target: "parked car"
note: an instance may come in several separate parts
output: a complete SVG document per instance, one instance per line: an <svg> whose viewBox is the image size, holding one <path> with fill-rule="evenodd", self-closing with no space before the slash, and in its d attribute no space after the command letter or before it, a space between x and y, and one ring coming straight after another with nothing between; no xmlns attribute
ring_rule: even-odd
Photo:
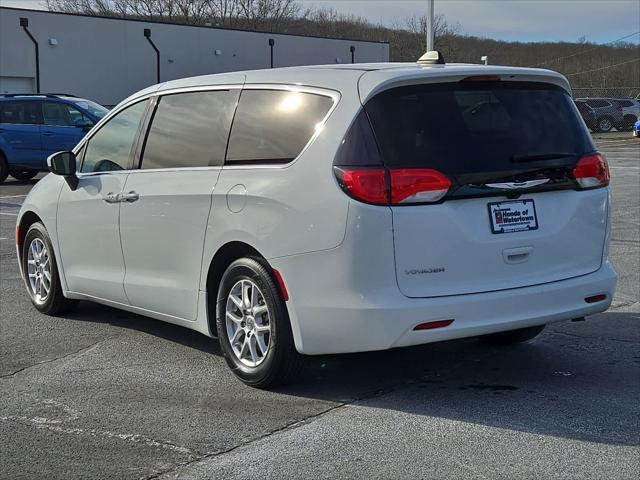
<svg viewBox="0 0 640 480"><path fill-rule="evenodd" d="M47 170L46 160L49 155L58 151L72 149L93 125L106 114L107 109L89 100L61 94L27 95L16 94L0 94L0 184L10 175L19 180L26 180L34 177L38 172Z"/></svg>
<svg viewBox="0 0 640 480"><path fill-rule="evenodd" d="M596 120L595 131L606 132L611 131L614 127L619 130L622 130L624 122L622 107L615 103L613 99L599 98L579 98L578 101L583 101L589 106L594 109L596 116Z"/></svg>
<svg viewBox="0 0 640 480"><path fill-rule="evenodd" d="M584 100L575 100L576 106L585 123L592 131L596 131L597 127L597 117L594 109L587 104Z"/></svg>
<svg viewBox="0 0 640 480"><path fill-rule="evenodd" d="M640 101L635 99L627 98L623 99L613 99L614 103L618 106L622 108L623 118L623 122L622 129L627 131L632 130L634 124L640 117Z"/></svg>
<svg viewBox="0 0 640 480"><path fill-rule="evenodd" d="M172 81L138 92L110 111L73 150L48 157L51 172L28 194L17 217L16 242L24 284L36 309L51 316L72 308L78 300L90 300L187 327L218 339L231 370L248 385L264 387L291 379L307 355L370 351L476 336L498 345L531 340L548 324L606 311L614 295L617 276L607 256L609 232L609 172L605 158L598 153L571 100L569 83L562 75L546 70L492 66L432 65L433 53L417 64L379 64L311 66L230 73Z"/></svg>
<svg viewBox="0 0 640 480"><path fill-rule="evenodd" d="M640 120L639 120L637 121L636 121L633 127L633 136L636 137L640 137Z"/></svg>

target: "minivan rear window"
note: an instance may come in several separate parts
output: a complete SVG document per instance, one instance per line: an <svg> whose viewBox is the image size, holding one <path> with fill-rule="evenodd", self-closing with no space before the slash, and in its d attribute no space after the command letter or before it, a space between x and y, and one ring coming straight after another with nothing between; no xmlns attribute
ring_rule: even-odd
<svg viewBox="0 0 640 480"><path fill-rule="evenodd" d="M226 160L226 164L253 164L288 163L297 157L312 137L332 106L333 102L332 98L324 95L284 90L255 90L249 89L242 92L235 115L230 136Z"/></svg>
<svg viewBox="0 0 640 480"><path fill-rule="evenodd" d="M503 172L522 168L522 161L541 159L553 162L553 154L561 154L565 165L568 157L578 157L595 149L588 133L570 96L560 88L549 84L539 83L486 81L462 82L407 86L389 90L375 96L365 106L386 167L433 168L451 176L483 172Z"/></svg>

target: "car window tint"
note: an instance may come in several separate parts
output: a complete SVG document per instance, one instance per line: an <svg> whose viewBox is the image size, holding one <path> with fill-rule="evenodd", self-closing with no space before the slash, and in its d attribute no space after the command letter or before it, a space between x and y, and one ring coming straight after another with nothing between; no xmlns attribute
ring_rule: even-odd
<svg viewBox="0 0 640 480"><path fill-rule="evenodd" d="M223 91L193 92L169 95L161 97L150 127L143 153L141 169L214 166L223 164L230 126L240 90L225 90Z"/></svg>
<svg viewBox="0 0 640 480"><path fill-rule="evenodd" d="M0 123L19 124L42 124L42 114L40 106L40 102L34 101L4 101L0 103Z"/></svg>
<svg viewBox="0 0 640 480"><path fill-rule="evenodd" d="M561 88L542 83L514 82L457 82L399 87L382 92L366 103L365 110L369 116L385 165L396 168L434 168L452 176L474 174L481 172L505 172L523 169L522 165L513 160L514 156L542 155L557 152L580 156L595 149L569 95Z"/></svg>
<svg viewBox="0 0 640 480"><path fill-rule="evenodd" d="M144 114L148 101L146 100L128 107L110 119L90 139L87 144L83 163L81 168L81 172L109 171L127 169L135 137L141 120Z"/></svg>
<svg viewBox="0 0 640 480"><path fill-rule="evenodd" d="M330 97L316 94L287 91L265 90L243 90L234 119L229 144L226 162L231 164L252 163L286 163L297 157L314 134L317 128L331 108L333 101Z"/></svg>
<svg viewBox="0 0 640 480"><path fill-rule="evenodd" d="M86 124L94 124L89 117L70 105L57 102L44 102L43 107L44 124L52 126L67 126L72 127L76 125L76 122L82 122Z"/></svg>

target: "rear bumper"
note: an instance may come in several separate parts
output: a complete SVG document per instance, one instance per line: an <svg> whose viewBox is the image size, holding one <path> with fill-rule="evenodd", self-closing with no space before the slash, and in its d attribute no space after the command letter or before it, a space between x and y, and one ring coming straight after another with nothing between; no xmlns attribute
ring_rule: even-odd
<svg viewBox="0 0 640 480"><path fill-rule="evenodd" d="M588 275L541 285L485 293L421 299L407 298L398 291L397 287L378 291L369 296L357 291L325 292L313 288L320 286L308 275L311 270L295 265L290 257L273 263L283 274L291 295L288 305L298 352L312 355L381 350L475 336L556 322L603 312L611 305L618 275L607 260L598 271ZM421 322L454 319L453 323L446 327L431 330L413 331L414 327ZM606 294L606 300L591 304L584 302L587 296ZM344 284L339 276L335 281L337 289ZM311 290L300 286L307 284ZM299 256L296 263L302 260Z"/></svg>

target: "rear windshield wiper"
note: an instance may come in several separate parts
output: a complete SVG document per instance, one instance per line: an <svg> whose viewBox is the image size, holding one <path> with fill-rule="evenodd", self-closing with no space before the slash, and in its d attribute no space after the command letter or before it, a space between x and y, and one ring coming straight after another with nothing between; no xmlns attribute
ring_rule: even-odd
<svg viewBox="0 0 640 480"><path fill-rule="evenodd" d="M547 154L528 155L516 154L511 157L511 161L515 163L528 162L550 160L556 159L565 158L577 157L578 155L574 153L545 153Z"/></svg>

